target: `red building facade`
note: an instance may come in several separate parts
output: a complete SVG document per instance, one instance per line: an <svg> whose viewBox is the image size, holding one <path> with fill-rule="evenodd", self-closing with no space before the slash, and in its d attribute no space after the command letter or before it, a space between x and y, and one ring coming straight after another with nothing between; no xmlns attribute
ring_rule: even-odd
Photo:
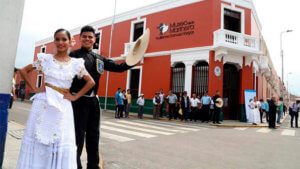
<svg viewBox="0 0 300 169"><path fill-rule="evenodd" d="M252 1L248 0L171 0L163 1L138 9L117 15L115 21L112 42L112 59L118 62L123 62L130 46L148 27L151 32L149 46L141 62L135 67L124 73L109 73L108 97L113 97L119 85L125 89L131 89L135 97L142 93L149 99L161 88L165 91L172 90L177 93L187 91L189 95L196 93L200 95L207 90L211 96L215 94L216 90L220 90L225 104L224 111L224 119L245 120L244 101L244 90L256 90L259 98L267 98L273 95L279 96L281 91L275 87L277 83L274 79L278 78L274 69L261 33L261 26L254 7ZM89 24L96 29L97 40L94 51L108 57L109 51L111 25L112 17ZM39 52L54 53L53 37L49 37L36 43L34 60ZM107 71L101 77L98 96L105 96ZM80 27L71 30L75 44L72 49L80 48L79 35ZM32 76L38 85L42 85L42 77L37 78L42 75L35 72Z"/></svg>

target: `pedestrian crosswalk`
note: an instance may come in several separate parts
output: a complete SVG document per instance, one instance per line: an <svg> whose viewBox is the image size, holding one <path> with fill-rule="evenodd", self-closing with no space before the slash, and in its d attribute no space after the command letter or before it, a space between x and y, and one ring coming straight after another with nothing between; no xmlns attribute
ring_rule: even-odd
<svg viewBox="0 0 300 169"><path fill-rule="evenodd" d="M243 127L237 127L233 129L243 131L250 129L254 129L256 131L254 132L261 133L266 133L264 134L271 133L273 131L275 131L274 130L267 128L253 128L249 127L251 128ZM275 130L277 133L277 131L280 132L280 135L285 136L296 136L296 130L294 129L279 129Z"/></svg>
<svg viewBox="0 0 300 169"><path fill-rule="evenodd" d="M158 137L163 136L169 136L177 134L181 134L191 132L196 132L206 128L203 127L192 125L181 124L164 122L160 121L146 120L120 120L103 120L101 123L101 133L100 131L101 138L118 142L128 142L136 140L142 138L146 138L146 139Z"/></svg>
<svg viewBox="0 0 300 169"><path fill-rule="evenodd" d="M121 119L106 119L101 122L101 131L100 133L102 140L120 142L126 142L135 141L141 139L150 139L160 137L184 134L187 133L202 131L209 129L217 130L221 128L212 128L208 125L202 125L194 123L182 123L163 121L154 120L146 119L141 120L133 119L135 120ZM282 128L275 130L263 127L264 128L242 127L238 127L234 128L229 128L229 129L241 132L253 132L259 134L267 134L265 135L279 134L282 136L297 136L296 129L288 128Z"/></svg>

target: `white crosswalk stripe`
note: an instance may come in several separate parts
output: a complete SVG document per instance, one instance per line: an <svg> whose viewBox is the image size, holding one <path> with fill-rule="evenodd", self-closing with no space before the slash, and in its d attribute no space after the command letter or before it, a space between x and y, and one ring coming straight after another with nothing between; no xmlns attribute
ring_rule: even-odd
<svg viewBox="0 0 300 169"><path fill-rule="evenodd" d="M126 142L136 140L131 138L126 137L113 134L108 133L103 131L99 132L101 133L101 137L107 138L113 140L120 142Z"/></svg>
<svg viewBox="0 0 300 169"><path fill-rule="evenodd" d="M147 129L143 128L136 127L127 125L119 124L107 121L102 122L107 125L111 125L120 127L124 128L137 130L147 132L156 134L169 135L173 135L174 133L160 131Z"/></svg>
<svg viewBox="0 0 300 169"><path fill-rule="evenodd" d="M297 132L295 130L291 130L285 129L287 130L283 130L281 133L281 135L288 136L295 136L295 132Z"/></svg>
<svg viewBox="0 0 300 169"><path fill-rule="evenodd" d="M165 128L155 126L146 124L142 124L140 121L139 123L128 121L119 121L119 122L127 124L129 124L137 126L145 127L154 129L166 131L170 132L174 132L185 133L186 131L177 130L173 129Z"/></svg>
<svg viewBox="0 0 300 169"><path fill-rule="evenodd" d="M104 125L101 125L101 129L105 129L114 131L123 133L137 136L141 137L150 138L156 137L156 135L154 135L143 133L133 131L129 130L122 129L108 126Z"/></svg>
<svg viewBox="0 0 300 169"><path fill-rule="evenodd" d="M249 128L245 127L237 127L235 128L234 129L243 131Z"/></svg>
<svg viewBox="0 0 300 169"><path fill-rule="evenodd" d="M157 124L163 124L170 125L170 124L174 127L185 127L198 129L202 129L204 128L196 124L192 124L188 122L189 123L182 123L182 124L177 122L173 122L159 121L154 122ZM152 123L151 122L153 123L153 121L149 120L143 120L143 122L148 122Z"/></svg>
<svg viewBox="0 0 300 169"><path fill-rule="evenodd" d="M199 127L200 128L189 127L191 126L187 126L181 127L177 125L179 124L174 124L170 125L170 123L165 124L167 123L157 122L157 123L146 121L141 121L141 123L147 123L153 125L159 125L163 126L170 127L177 129L180 129L182 131L198 131L201 129L199 128L203 129L204 128Z"/></svg>
<svg viewBox="0 0 300 169"><path fill-rule="evenodd" d="M266 128L263 128L256 130L256 132L264 133L268 133L272 130L267 128Z"/></svg>

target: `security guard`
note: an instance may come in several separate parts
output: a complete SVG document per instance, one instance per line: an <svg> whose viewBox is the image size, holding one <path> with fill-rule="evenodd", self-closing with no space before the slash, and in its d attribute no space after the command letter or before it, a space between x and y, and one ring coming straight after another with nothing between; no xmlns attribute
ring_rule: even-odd
<svg viewBox="0 0 300 169"><path fill-rule="evenodd" d="M121 72L125 71L129 69L134 66L128 66L125 62L120 64L117 63L93 52L92 51L96 38L95 37L95 30L90 26L86 26L81 29L80 36L81 45L82 45L81 49L76 50L71 52L69 56L76 58L83 58L85 61L85 65L86 69L95 81L95 86L82 97L72 103L74 113L75 129L76 134L77 154L77 161L78 169L81 169L82 167L80 159L84 143L84 139L86 139L86 146L88 158L87 169L99 169L99 152L98 148L99 140L99 133L100 111L99 101L96 95L98 90L99 84L99 80L102 73L106 70L116 72ZM72 84L71 89L70 88L71 93L76 93L84 86L85 82L83 79L79 79L75 77Z"/></svg>

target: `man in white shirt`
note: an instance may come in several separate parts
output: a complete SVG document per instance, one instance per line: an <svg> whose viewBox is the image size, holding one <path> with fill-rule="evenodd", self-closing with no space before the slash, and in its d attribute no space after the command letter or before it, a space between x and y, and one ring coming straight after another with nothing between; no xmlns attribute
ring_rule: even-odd
<svg viewBox="0 0 300 169"><path fill-rule="evenodd" d="M144 94L141 94L137 101L138 109L138 118L142 119L143 117L143 109L145 101L144 100Z"/></svg>
<svg viewBox="0 0 300 169"><path fill-rule="evenodd" d="M194 96L190 99L191 109L191 114L190 121L194 120L196 123L197 119L197 115L198 107L199 107L201 102L200 101L197 97L196 99L196 95L195 93L191 96Z"/></svg>

